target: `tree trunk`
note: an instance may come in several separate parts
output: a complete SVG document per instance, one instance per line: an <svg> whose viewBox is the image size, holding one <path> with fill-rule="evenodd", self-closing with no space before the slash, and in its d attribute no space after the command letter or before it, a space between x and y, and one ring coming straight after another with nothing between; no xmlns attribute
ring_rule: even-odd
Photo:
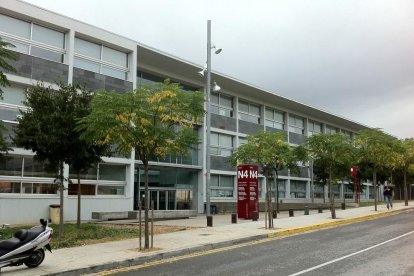
<svg viewBox="0 0 414 276"><path fill-rule="evenodd" d="M149 249L149 193L148 189L149 181L149 170L148 161L144 160L142 160L144 167L144 183L145 187L144 194L145 192L144 205L144 247L145 249Z"/></svg>
<svg viewBox="0 0 414 276"><path fill-rule="evenodd" d="M377 192L378 194L377 189L377 170L375 166L373 170L373 174L374 190L374 201L375 211L377 211Z"/></svg>
<svg viewBox="0 0 414 276"><path fill-rule="evenodd" d="M407 172L408 171L404 170L404 196L405 206L408 206L408 195L407 180Z"/></svg>
<svg viewBox="0 0 414 276"><path fill-rule="evenodd" d="M268 218L268 225L269 229L273 228L273 219L271 209L271 192L270 185L271 187L269 180L269 174L270 173L266 172L265 175L267 185L266 186L266 202Z"/></svg>
<svg viewBox="0 0 414 276"><path fill-rule="evenodd" d="M279 213L279 199L278 195L279 191L278 182L278 171L276 168L275 172L276 190L276 194L275 198L276 202L276 212Z"/></svg>
<svg viewBox="0 0 414 276"><path fill-rule="evenodd" d="M63 176L64 165L63 161L59 161L59 185L60 203L60 207L59 232L59 238L63 238L64 232L64 226L63 224L64 220L63 216L64 214L63 210L64 206L64 174Z"/></svg>
<svg viewBox="0 0 414 276"><path fill-rule="evenodd" d="M81 225L81 188L80 177L80 173L78 170L77 174L78 184L78 193L77 191L78 196L77 217L77 228L80 229Z"/></svg>
<svg viewBox="0 0 414 276"><path fill-rule="evenodd" d="M329 193L330 205L331 215L332 219L336 219L336 214L335 210L334 197L332 185L331 181L331 177L332 173L331 172L329 173L328 184Z"/></svg>

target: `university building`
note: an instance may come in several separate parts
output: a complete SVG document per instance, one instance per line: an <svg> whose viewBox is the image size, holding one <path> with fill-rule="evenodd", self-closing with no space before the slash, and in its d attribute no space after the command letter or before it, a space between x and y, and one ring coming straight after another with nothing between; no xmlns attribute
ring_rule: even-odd
<svg viewBox="0 0 414 276"><path fill-rule="evenodd" d="M120 92L135 89L141 85L170 79L181 84L185 89L204 91L204 79L197 74L204 66L186 61L110 32L73 19L18 0L1 0L0 5L0 37L16 46L13 50L19 59L9 62L18 72L6 74L12 86L3 88L4 97L0 102L0 117L12 137L20 110L25 110L24 101L26 88L40 81L52 86L58 82L85 84L90 90L101 89ZM228 158L237 146L246 142L246 136L263 130L286 132L290 144L297 145L303 143L307 136L320 133L342 133L350 138L359 130L369 128L364 125L286 98L219 73L213 73L212 77L221 87L220 92L211 92L211 133L210 138L211 168L211 204L220 212L236 211L237 191L236 169L228 164ZM14 146L7 159L0 162L0 222L15 223L37 222L40 217L49 217L49 205L60 203L54 174L47 173L41 164L34 161L32 152ZM200 214L205 212L206 192L205 168L206 152L206 130L201 125L198 131L201 142L196 149L185 156L171 155L164 159L153 160L150 164L150 196L156 210L195 210ZM107 158L96 168L81 175L82 197L82 220L90 220L93 212L120 212L136 210L143 190L143 170L140 161L133 152L127 157L122 156ZM280 173L278 197L284 203L300 203L323 202L327 197L327 189L310 181L310 166L303 166L299 175L293 175L287 170ZM64 211L66 220L76 220L77 206L77 178L69 166L65 166L65 177L71 180L66 182ZM354 201L354 193L345 185L334 185L337 201ZM373 200L373 190L368 183L360 200ZM264 202L265 180L260 176L259 192L260 202Z"/></svg>

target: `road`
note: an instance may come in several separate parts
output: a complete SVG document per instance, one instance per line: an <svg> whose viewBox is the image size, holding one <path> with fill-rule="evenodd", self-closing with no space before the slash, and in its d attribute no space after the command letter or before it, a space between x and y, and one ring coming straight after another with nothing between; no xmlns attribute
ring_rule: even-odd
<svg viewBox="0 0 414 276"><path fill-rule="evenodd" d="M362 275L366 276L371 275L414 275L414 211L407 211L400 214L363 222L282 238L270 239L247 244L230 248L225 248L200 254L195 254L123 269L105 272L105 275L242 275L314 275Z"/></svg>

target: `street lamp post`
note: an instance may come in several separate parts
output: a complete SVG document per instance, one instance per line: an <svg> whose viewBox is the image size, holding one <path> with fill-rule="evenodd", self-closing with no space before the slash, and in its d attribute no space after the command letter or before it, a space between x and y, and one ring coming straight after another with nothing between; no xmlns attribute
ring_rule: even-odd
<svg viewBox="0 0 414 276"><path fill-rule="evenodd" d="M210 196L211 166L210 148L211 122L210 106L211 84L211 26L211 20L207 20L207 60L206 92L207 96L206 107L206 215L210 217Z"/></svg>
<svg viewBox="0 0 414 276"><path fill-rule="evenodd" d="M210 188L211 180L211 167L210 146L211 124L211 63L211 50L216 47L211 44L211 20L207 20L207 61L205 70L206 72L206 97L207 95L206 104L206 166L205 164L206 170L206 213L208 220L211 214L210 205L210 200L211 192ZM214 90L217 91L221 88L215 84ZM221 51L221 49L216 49L215 54L219 54ZM211 224L207 226L212 226Z"/></svg>

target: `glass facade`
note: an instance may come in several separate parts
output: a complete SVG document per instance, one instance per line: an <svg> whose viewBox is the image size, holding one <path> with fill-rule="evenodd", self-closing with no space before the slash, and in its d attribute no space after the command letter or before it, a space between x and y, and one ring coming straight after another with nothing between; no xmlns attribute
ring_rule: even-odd
<svg viewBox="0 0 414 276"><path fill-rule="evenodd" d="M74 66L78 68L102 74L116 78L126 80L127 78L127 73L129 72L128 63L128 54L124 52L116 50L100 44L95 43L76 37L75 40L75 51Z"/></svg>
<svg viewBox="0 0 414 276"><path fill-rule="evenodd" d="M220 197L233 198L234 196L234 176L220 175L216 175L212 174L211 177L210 185L211 191L211 197Z"/></svg>
<svg viewBox="0 0 414 276"><path fill-rule="evenodd" d="M238 112L238 119L258 124L260 124L260 106L258 105L247 102L240 100L239 99Z"/></svg>
<svg viewBox="0 0 414 276"><path fill-rule="evenodd" d="M232 97L218 93L212 92L211 95L211 113L212 113L228 117L233 117L233 101Z"/></svg>
<svg viewBox="0 0 414 276"><path fill-rule="evenodd" d="M9 42L16 46L10 50L39 57L61 63L63 63L66 52L65 47L65 33L49 28L30 22L25 21L1 14L0 15L0 31L4 33L2 36L4 40Z"/></svg>
<svg viewBox="0 0 414 276"><path fill-rule="evenodd" d="M279 111L266 107L265 114L265 124L266 126L278 129L284 130L284 125L285 125L284 121L284 117L285 117L283 112Z"/></svg>
<svg viewBox="0 0 414 276"><path fill-rule="evenodd" d="M232 155L233 149L233 136L225 134L212 132L211 135L210 140L211 144L210 149L210 154L213 155L228 157Z"/></svg>
<svg viewBox="0 0 414 276"><path fill-rule="evenodd" d="M291 132L301 134L303 135L304 133L304 120L305 122L304 118L291 114L289 116L289 132Z"/></svg>

